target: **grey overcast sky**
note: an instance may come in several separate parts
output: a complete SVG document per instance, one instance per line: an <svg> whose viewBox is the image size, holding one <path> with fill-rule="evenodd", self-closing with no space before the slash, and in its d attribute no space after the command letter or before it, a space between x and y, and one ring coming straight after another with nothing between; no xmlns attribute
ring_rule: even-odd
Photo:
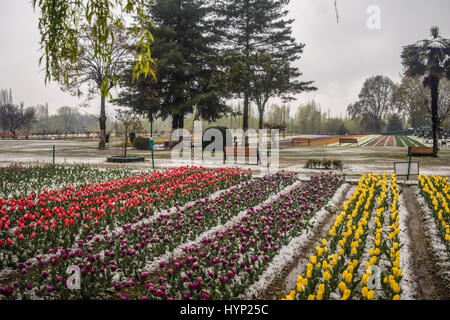
<svg viewBox="0 0 450 320"><path fill-rule="evenodd" d="M306 44L305 50L299 63L304 80L314 80L319 91L299 95L297 101L291 103L292 108L313 99L321 105L323 111L330 110L332 115L344 115L347 105L356 100L363 82L367 77L378 74L385 75L397 82L402 71L400 55L402 47L428 37L431 26L438 25L443 36L450 37L450 0L338 0L339 20L337 25L334 9L333 0L291 0L289 7L290 17L294 18L293 33L298 41ZM57 84L44 85L44 74L38 65L38 60L40 56L39 47L38 14L33 11L30 0L0 0L0 88L11 88L15 103L23 101L27 107L48 102L51 114L63 105L76 106L80 101L67 93L61 92ZM380 8L381 29L370 30L367 26L367 21L371 16L366 9L374 5ZM94 100L86 111L93 113L98 113L98 103Z"/></svg>

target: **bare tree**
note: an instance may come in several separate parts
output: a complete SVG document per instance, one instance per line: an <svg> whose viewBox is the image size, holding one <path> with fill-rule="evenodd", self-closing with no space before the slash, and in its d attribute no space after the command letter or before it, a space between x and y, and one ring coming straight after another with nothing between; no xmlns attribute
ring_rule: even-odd
<svg viewBox="0 0 450 320"><path fill-rule="evenodd" d="M401 82L396 88L394 94L394 100L399 111L407 113L410 118L412 126L415 128L426 122L431 123L432 112L431 103L431 95L429 90L423 86L423 78L419 77L404 77ZM443 123L450 115L450 81L446 79L442 79L439 84L438 93L439 91L438 104L438 113L439 123Z"/></svg>
<svg viewBox="0 0 450 320"><path fill-rule="evenodd" d="M365 118L373 121L376 132L381 132L381 127L383 116L393 107L393 95L395 84L387 77L382 76L378 76L370 77L365 81L362 89L359 95L359 101L348 106L347 112L354 118Z"/></svg>
<svg viewBox="0 0 450 320"><path fill-rule="evenodd" d="M7 90L8 89L2 89L0 92L0 106L8 105L13 103L12 95L12 91L11 89Z"/></svg>
<svg viewBox="0 0 450 320"><path fill-rule="evenodd" d="M14 137L16 136L16 132L19 128L28 126L34 121L35 115L35 108L30 108L24 109L23 103L20 105L15 105L10 103L0 106L0 124L2 128L11 132Z"/></svg>
<svg viewBox="0 0 450 320"><path fill-rule="evenodd" d="M65 70L56 72L54 76L60 83L64 91L68 91L75 95L82 96L81 90L87 86L88 93L86 102L90 100L96 95L100 94L101 101L99 122L100 128L100 134L99 149L105 149L106 127L106 98L111 97L110 93L111 89L117 85L116 79L124 70L133 58L133 50L134 46L132 42L133 37L129 35L127 31L122 25L117 24L111 26L113 37L107 44L110 60L104 61L96 59L95 50L95 43L93 34L94 30L86 25L82 27L79 40L79 51L77 60L73 63L69 62L62 66ZM68 77L63 79L57 75L64 74Z"/></svg>
<svg viewBox="0 0 450 320"><path fill-rule="evenodd" d="M117 109L116 119L122 123L124 130L125 145L124 146L124 153L123 155L126 159L127 155L128 140L133 132L135 133L136 132L142 130L142 125L139 116L136 112L129 110L125 110Z"/></svg>
<svg viewBox="0 0 450 320"><path fill-rule="evenodd" d="M78 116L79 116L79 112L74 108L66 106L62 106L64 107L60 107L57 111L57 114L63 122L64 126L64 132L67 133L74 130Z"/></svg>

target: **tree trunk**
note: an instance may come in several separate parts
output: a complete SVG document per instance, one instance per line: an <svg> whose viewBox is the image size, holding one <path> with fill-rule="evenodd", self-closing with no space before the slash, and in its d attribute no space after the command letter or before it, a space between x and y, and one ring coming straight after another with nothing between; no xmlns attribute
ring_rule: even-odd
<svg viewBox="0 0 450 320"><path fill-rule="evenodd" d="M178 129L179 123L179 116L175 114L173 114L172 117L172 131Z"/></svg>
<svg viewBox="0 0 450 320"><path fill-rule="evenodd" d="M98 148L101 150L105 150L106 146L106 141L105 143L106 135L106 120L105 103L106 98L102 93L101 97L101 106L99 122L100 128L100 139Z"/></svg>
<svg viewBox="0 0 450 320"><path fill-rule="evenodd" d="M263 119L264 111L259 110L259 129L262 130L263 128Z"/></svg>
<svg viewBox="0 0 450 320"><path fill-rule="evenodd" d="M432 125L433 147L433 156L436 157L438 156L438 133L439 127L438 104L438 99L439 91L438 93L439 83L439 78L432 76L431 79L431 97L432 103L431 101L432 117Z"/></svg>
<svg viewBox="0 0 450 320"><path fill-rule="evenodd" d="M180 114L178 117L178 129L184 129L184 114ZM185 141L184 140L184 135L181 135L179 138L179 142Z"/></svg>
<svg viewBox="0 0 450 320"><path fill-rule="evenodd" d="M127 157L127 153L128 139L128 128L125 128L125 140L124 155L125 159Z"/></svg>
<svg viewBox="0 0 450 320"><path fill-rule="evenodd" d="M152 113L149 113L150 130L150 136L153 137L153 117Z"/></svg>
<svg viewBox="0 0 450 320"><path fill-rule="evenodd" d="M179 129L183 129L184 127L184 115L182 114L181 113L178 117L178 127Z"/></svg>
<svg viewBox="0 0 450 320"><path fill-rule="evenodd" d="M247 130L248 131L249 109L249 98L248 91L247 89L244 95L244 101L243 120L243 129L245 137L245 147L248 147L249 143L248 142L248 135L246 135Z"/></svg>

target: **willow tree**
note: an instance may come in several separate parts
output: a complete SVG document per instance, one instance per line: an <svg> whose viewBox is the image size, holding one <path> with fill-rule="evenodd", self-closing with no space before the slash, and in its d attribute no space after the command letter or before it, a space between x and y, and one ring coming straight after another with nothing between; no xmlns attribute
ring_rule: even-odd
<svg viewBox="0 0 450 320"><path fill-rule="evenodd" d="M74 62L68 61L58 66L58 69L54 70L56 79L60 80L59 74L65 74L66 80L60 81L62 90L66 91L78 96L82 96L82 90L86 88L88 92L87 97L87 101L91 100L96 95L100 94L100 114L99 118L100 134L99 149L105 149L106 127L106 100L110 94L110 90L118 84L116 80L133 58L133 54L134 43L132 43L128 31L119 23L109 27L110 32L115 36L109 40L104 49L110 59L104 61L96 57L95 52L95 30L86 25L81 28L78 41L79 45L77 58Z"/></svg>
<svg viewBox="0 0 450 320"><path fill-rule="evenodd" d="M41 37L40 41L42 53L40 64L45 64L45 83L53 80L69 82L69 75L63 66L69 63L75 63L79 56L78 39L82 32L81 26L85 24L92 29L92 35L93 55L95 60L103 62L112 62L108 45L115 38L110 26L119 22L125 24L125 16L135 16L137 20L136 24L131 27L137 42L135 57L134 77L138 78L142 75L146 76L153 73L152 68L151 45L154 41L150 30L151 22L146 15L146 6L150 4L151 0L32 0L32 7L39 12L40 16L38 25ZM105 91L113 77L105 78L102 87Z"/></svg>
<svg viewBox="0 0 450 320"><path fill-rule="evenodd" d="M152 67L154 63L151 56L151 45L154 40L150 30L151 22L147 17L145 12L150 0L32 0L32 7L40 13L39 24L40 40L42 55L39 61L39 65L45 64L45 84L53 80L58 82L65 88L73 87L75 82L82 82L75 79L72 66L85 63L85 51L80 50L80 39L83 39L86 27L89 31L89 58L104 71L104 66L111 66L115 64L113 52L110 45L116 42L114 29L111 25L125 25L125 17L130 16L136 17L137 21L131 28L133 36L136 40L134 55L135 65L133 71L133 79L137 79L142 75L146 77L150 74L155 77ZM102 94L102 109L100 117L100 123L101 139L99 145L100 150L105 148L106 119L104 111L104 104L103 99L108 96L109 91L116 82L116 74L112 72L100 72L94 81ZM86 78L82 74L79 78ZM97 82L101 78L101 83Z"/></svg>
<svg viewBox="0 0 450 320"><path fill-rule="evenodd" d="M424 87L430 89L431 97L431 111L432 125L433 147L433 154L436 158L438 154L438 133L440 125L439 108L439 86L441 79L450 79L450 39L443 38L439 33L439 27L431 27L431 38L419 41L417 43L410 45L404 47L401 56L403 65L405 69L404 74L408 77L424 77L423 83Z"/></svg>

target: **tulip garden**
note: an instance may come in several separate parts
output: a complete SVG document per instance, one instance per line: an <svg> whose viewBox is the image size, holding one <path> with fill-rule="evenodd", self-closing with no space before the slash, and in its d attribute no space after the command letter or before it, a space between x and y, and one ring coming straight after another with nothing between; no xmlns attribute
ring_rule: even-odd
<svg viewBox="0 0 450 320"><path fill-rule="evenodd" d="M401 246L398 207L399 195L395 177L370 175L362 178L351 198L343 204L343 210L336 218L334 223L329 232L329 241L323 239L321 245L316 247L316 254L311 256L304 275L299 275L296 289L285 298L290 299L298 299L319 300L332 298L345 300L354 298L359 299L392 299L399 300L402 292L401 287L402 271L400 267L400 250ZM374 266L381 268L382 282L382 290L376 294L374 289L369 289L367 283L374 270Z"/></svg>
<svg viewBox="0 0 450 320"><path fill-rule="evenodd" d="M298 277L296 285L278 297L287 300L408 299L412 297L413 271L408 266L413 258L408 250L407 214L397 176L366 174L357 182L346 181L345 175L323 174L300 179L295 173L280 172L276 174L256 176L250 169L228 168L210 169L190 166L156 171L133 171L129 169L99 169L83 166L35 166L23 167L15 165L1 170L0 191L0 299L107 299L174 300L245 299L262 297L273 279L292 263L301 245L314 236L320 223L329 219L332 223L314 247ZM443 267L450 262L449 186L448 178L420 176L417 191L418 202L430 216L430 232L435 234L436 251L440 249ZM80 285L74 289L72 280Z"/></svg>

